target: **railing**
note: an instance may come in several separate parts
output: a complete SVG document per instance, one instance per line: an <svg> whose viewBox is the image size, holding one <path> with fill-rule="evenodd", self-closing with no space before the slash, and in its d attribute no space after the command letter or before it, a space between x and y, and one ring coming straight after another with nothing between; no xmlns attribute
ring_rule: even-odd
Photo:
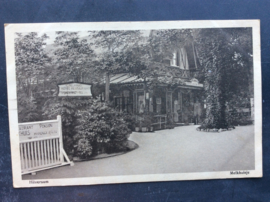
<svg viewBox="0 0 270 202"><path fill-rule="evenodd" d="M171 66L169 67L172 68L175 73L176 77L183 78L187 78L185 79L197 77L199 73L199 71L197 70L191 69L193 70L180 69L179 67Z"/></svg>
<svg viewBox="0 0 270 202"><path fill-rule="evenodd" d="M166 128L167 120L167 115L155 115L154 118L155 120L153 124L152 122L152 126L157 127L157 129L161 129L164 128L164 129Z"/></svg>
<svg viewBox="0 0 270 202"><path fill-rule="evenodd" d="M31 170L34 170L46 167L48 167L60 164L63 162L62 155L60 155L60 144L59 139L57 136L56 138L40 140L34 140L22 142L20 143L21 163L21 167L22 173L26 173Z"/></svg>
<svg viewBox="0 0 270 202"><path fill-rule="evenodd" d="M70 161L66 153L63 148L62 137L62 125L61 116L57 116L56 120L43 121L37 122L19 123L19 134L20 142L19 147L20 151L21 171L22 175L29 173L35 173L38 171L65 165L73 165L73 162Z"/></svg>

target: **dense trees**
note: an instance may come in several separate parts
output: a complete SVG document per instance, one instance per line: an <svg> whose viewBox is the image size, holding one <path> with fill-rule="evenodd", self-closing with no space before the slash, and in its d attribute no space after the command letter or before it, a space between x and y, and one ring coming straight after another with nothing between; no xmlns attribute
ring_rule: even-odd
<svg viewBox="0 0 270 202"><path fill-rule="evenodd" d="M16 66L17 86L18 111L19 115L19 122L31 121L35 121L40 120L41 117L40 112L33 98L32 94L34 90L35 84L39 83L44 82L44 76L48 70L50 65L51 59L45 51L44 48L46 44L45 42L48 37L46 34L39 36L36 32L32 32L27 34L17 33L17 36L15 40L15 62Z"/></svg>
<svg viewBox="0 0 270 202"><path fill-rule="evenodd" d="M88 36L82 38L78 32L55 32L56 36L49 52L46 42L48 35L40 36L36 33L18 34L15 41L15 53L17 80L19 122L32 121L55 118L59 114L63 116L63 121L66 137L66 141L71 142L75 132L83 138L88 130L95 131L103 121L103 119L98 120L95 127L86 128L87 124L78 126L78 114L76 110L81 109L96 116L105 105L101 103L96 103L91 100L75 98L60 98L52 96L37 103L32 94L41 92L40 86L45 86L49 89L51 84L57 90L57 83L72 81L77 82L90 82L96 84L103 84L105 74L107 101L110 81L109 75L114 73L129 72L147 80L153 86L160 84L173 85L184 84L184 80L180 78L175 79L180 68L166 68L169 64L165 62L173 58L172 52L193 42L199 58L202 73L199 81L204 83L204 93L207 107L204 126L210 128L227 128L233 121L232 111L244 105L249 105L249 98L253 97L253 83L252 30L248 28L230 28L226 29L190 29L154 30L150 32L140 31L94 31L88 32ZM91 139L89 133L86 141L80 141L81 145L99 141L97 137L101 138L100 134ZM117 137L109 136L116 131L109 131L107 138L112 139ZM119 119L119 126L126 124ZM88 147L88 154L92 152L92 148ZM100 107L93 111L94 106ZM126 128L120 129L127 132ZM90 104L93 105L90 112ZM112 113L108 108L108 114ZM111 123L105 123L111 127ZM94 121L88 117L89 121ZM79 122L84 123L81 119ZM73 145L68 143L65 145Z"/></svg>

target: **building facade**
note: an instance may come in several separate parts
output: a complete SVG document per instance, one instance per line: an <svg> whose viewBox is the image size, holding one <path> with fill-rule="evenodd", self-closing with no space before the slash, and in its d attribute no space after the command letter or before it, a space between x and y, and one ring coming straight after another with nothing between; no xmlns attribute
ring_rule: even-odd
<svg viewBox="0 0 270 202"><path fill-rule="evenodd" d="M156 117L166 117L166 119L169 115L175 124L195 123L196 124L200 123L203 110L202 93L203 85L196 78L200 69L198 69L196 55L192 46L192 44L188 47L182 47L174 51L172 59L165 60L167 71L174 71L175 75L171 78L166 78L166 74L157 76L163 81L154 85L151 83L151 79L145 78L144 79L129 73L125 73L110 75L110 100L113 104L114 108L119 111L138 115L139 116L145 114L151 114ZM169 81L173 81L173 84L165 81Z"/></svg>

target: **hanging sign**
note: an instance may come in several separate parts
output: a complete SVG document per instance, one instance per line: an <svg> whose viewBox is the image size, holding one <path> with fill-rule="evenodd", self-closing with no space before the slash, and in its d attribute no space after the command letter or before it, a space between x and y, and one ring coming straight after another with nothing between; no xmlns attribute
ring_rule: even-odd
<svg viewBox="0 0 270 202"><path fill-rule="evenodd" d="M92 96L91 87L92 86L88 84L74 83L70 83L66 84L58 84L59 90L59 94L57 95L61 97L68 96Z"/></svg>

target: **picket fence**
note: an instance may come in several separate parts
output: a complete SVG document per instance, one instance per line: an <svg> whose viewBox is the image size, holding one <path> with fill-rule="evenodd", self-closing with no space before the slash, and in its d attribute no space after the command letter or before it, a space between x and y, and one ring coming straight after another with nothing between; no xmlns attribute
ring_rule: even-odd
<svg viewBox="0 0 270 202"><path fill-rule="evenodd" d="M62 131L61 116L57 116L57 120L44 121L40 122L36 122L20 123L19 126L25 126L43 124L57 123L57 136L37 137L33 137L30 139L20 139L20 149L21 171L22 175L32 173L30 174L34 174L39 171L56 167L66 165L75 165L69 159L63 147Z"/></svg>

